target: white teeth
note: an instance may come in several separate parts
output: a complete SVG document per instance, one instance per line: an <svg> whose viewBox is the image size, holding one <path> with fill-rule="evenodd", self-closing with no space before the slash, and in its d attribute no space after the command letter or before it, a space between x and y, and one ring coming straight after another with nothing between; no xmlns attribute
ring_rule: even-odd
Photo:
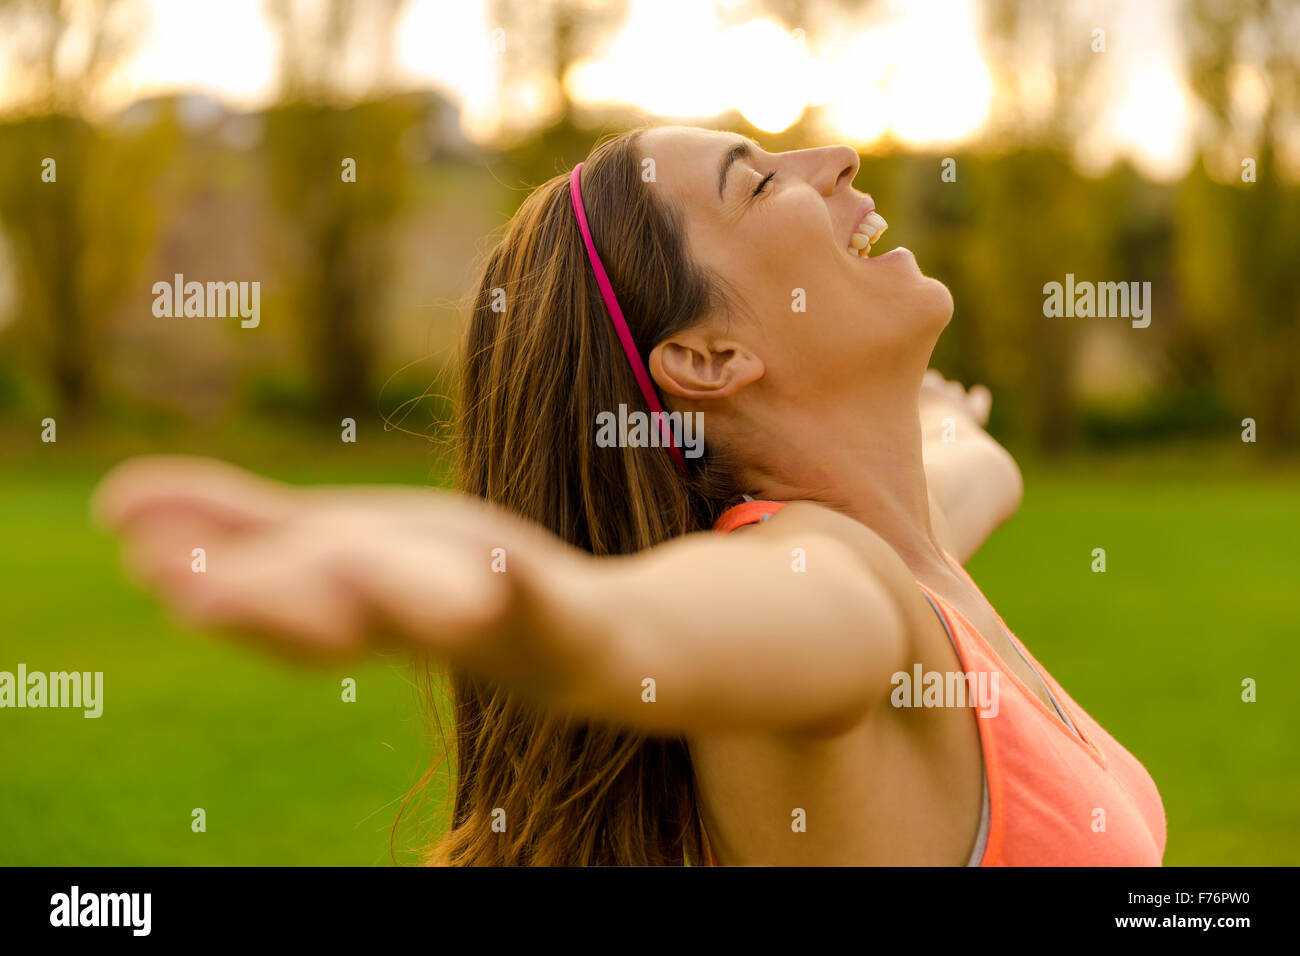
<svg viewBox="0 0 1300 956"><path fill-rule="evenodd" d="M873 211L868 214L863 223L867 228L858 230L866 233L869 237L872 243L876 242L886 229L888 225L885 219L876 212Z"/></svg>
<svg viewBox="0 0 1300 956"><path fill-rule="evenodd" d="M886 220L873 210L864 219L857 227L850 240L850 247L846 250L850 256L869 257L871 250L871 245L878 241L888 227Z"/></svg>

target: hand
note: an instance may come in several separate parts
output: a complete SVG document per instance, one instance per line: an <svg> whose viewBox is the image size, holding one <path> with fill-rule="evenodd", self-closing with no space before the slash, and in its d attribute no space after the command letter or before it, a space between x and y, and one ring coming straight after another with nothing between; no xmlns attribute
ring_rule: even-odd
<svg viewBox="0 0 1300 956"><path fill-rule="evenodd" d="M959 382L946 380L938 371L929 368L924 375L920 392L920 407L923 426L927 433L938 425L943 418L952 418L957 421L965 420L981 430L988 424L992 400L991 392L983 385L972 386L968 392Z"/></svg>
<svg viewBox="0 0 1300 956"><path fill-rule="evenodd" d="M553 671L565 661L540 644L558 610L552 598L569 593L574 557L545 533L477 499L447 492L409 488L298 488L273 482L221 462L177 457L133 459L113 470L97 488L92 506L97 519L123 537L131 574L189 623L234 632L260 647L308 661L353 656L369 646L395 644L406 650L432 650L488 672L533 684L560 679ZM492 572L492 550L505 547L508 573ZM205 569L195 571L195 548L204 548Z"/></svg>
<svg viewBox="0 0 1300 956"><path fill-rule="evenodd" d="M919 414L922 431L922 447L926 480L932 503L932 523L941 530L945 548L964 563L990 535L1018 509L1023 496L1023 479L1014 458L984 430L991 407L991 392L980 384L967 391L959 383L947 381L935 370L925 372L919 398Z"/></svg>

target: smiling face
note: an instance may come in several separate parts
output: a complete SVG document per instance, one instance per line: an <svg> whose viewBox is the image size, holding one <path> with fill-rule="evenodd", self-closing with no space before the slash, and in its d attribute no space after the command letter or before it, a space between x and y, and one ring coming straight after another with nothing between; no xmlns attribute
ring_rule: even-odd
<svg viewBox="0 0 1300 956"><path fill-rule="evenodd" d="M642 157L654 159L655 183L662 200L681 211L691 256L723 280L736 308L706 321L703 336L725 336L760 363L758 376L781 392L812 388L828 390L852 377L914 375L918 383L938 335L952 315L952 299L945 285L922 274L911 252L903 248L857 255L855 233L878 231L873 197L851 187L860 163L855 150L843 145L770 154L742 136L685 127L663 127L645 131L637 143ZM650 361L657 380L674 394L684 394L675 379L690 357L662 343ZM722 397L687 389L684 397Z"/></svg>

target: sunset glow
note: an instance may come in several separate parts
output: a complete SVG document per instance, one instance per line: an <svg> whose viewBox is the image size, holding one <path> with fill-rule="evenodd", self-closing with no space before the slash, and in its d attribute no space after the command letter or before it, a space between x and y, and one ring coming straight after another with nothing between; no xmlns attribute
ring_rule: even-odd
<svg viewBox="0 0 1300 956"><path fill-rule="evenodd" d="M873 4L872 19L849 10L833 23L790 29L769 18L734 19L736 4L675 0L629 0L624 18L577 36L578 55L557 80L549 54L531 42L541 31L496 26L488 0L411 0L399 21L393 45L397 83L404 88L437 90L458 104L465 136L483 143L554 120L566 94L581 110L625 109L653 117L706 122L735 111L761 132L777 133L810 116L825 135L865 149L886 140L917 149L966 142L984 129L997 95L982 43L982 5L970 0ZM185 4L138 0L146 27L131 53L97 92L97 105L112 112L141 97L185 91L207 94L239 109L260 109L276 96L279 43L260 0L194 0ZM1110 94L1096 131L1080 138L1087 165L1103 164L1129 154L1152 176L1174 176L1190 157L1191 101L1176 57L1174 7L1160 1L1131 14L1154 40L1137 56L1133 50L1108 52L1100 74ZM1049 108L1057 88L1050 69L1026 70L1014 92L1029 111ZM0 106L22 97L22 84L0 40ZM1252 96L1251 76L1236 84L1244 96Z"/></svg>

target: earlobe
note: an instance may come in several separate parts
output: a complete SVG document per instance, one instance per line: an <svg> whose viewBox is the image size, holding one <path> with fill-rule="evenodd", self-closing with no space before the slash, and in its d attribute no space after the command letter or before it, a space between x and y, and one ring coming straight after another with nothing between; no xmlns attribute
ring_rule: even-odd
<svg viewBox="0 0 1300 956"><path fill-rule="evenodd" d="M674 396L691 399L712 399L728 397L762 376L765 368L761 359L737 341L710 341L698 335L674 336L658 344L649 355L649 372L660 389Z"/></svg>

